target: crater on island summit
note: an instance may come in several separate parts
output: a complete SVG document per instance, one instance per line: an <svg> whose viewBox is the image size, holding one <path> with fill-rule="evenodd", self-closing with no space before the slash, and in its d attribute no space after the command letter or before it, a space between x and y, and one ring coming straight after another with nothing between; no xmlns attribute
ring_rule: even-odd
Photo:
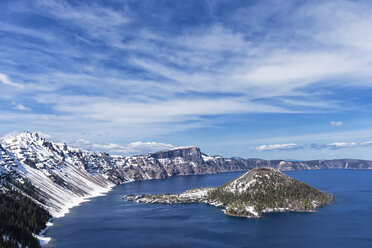
<svg viewBox="0 0 372 248"><path fill-rule="evenodd" d="M135 201L143 203L164 203L168 204L187 203L205 203L219 207L223 207L226 215L254 218L260 218L264 213L289 211L298 212L314 212L319 208L331 204L335 199L333 195L325 193L293 178L275 169L269 168L257 168L251 170L219 187L215 187L192 189L179 194L133 195L125 195L123 199L129 201Z"/></svg>

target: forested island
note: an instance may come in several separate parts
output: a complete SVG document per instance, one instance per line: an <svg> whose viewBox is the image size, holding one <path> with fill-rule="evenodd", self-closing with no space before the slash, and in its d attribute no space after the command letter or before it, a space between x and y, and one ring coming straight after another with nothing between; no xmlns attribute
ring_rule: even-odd
<svg viewBox="0 0 372 248"><path fill-rule="evenodd" d="M189 190L179 194L137 195L127 195L122 198L128 201L135 201L143 203L164 203L168 204L187 203L205 203L219 207L223 207L226 215L243 217L256 218L262 217L264 213L289 211L298 212L314 212L318 208L331 204L335 199L332 194L327 194L304 183L294 179L279 171L271 168L258 168L252 170L225 184L219 187L213 188L202 188Z"/></svg>

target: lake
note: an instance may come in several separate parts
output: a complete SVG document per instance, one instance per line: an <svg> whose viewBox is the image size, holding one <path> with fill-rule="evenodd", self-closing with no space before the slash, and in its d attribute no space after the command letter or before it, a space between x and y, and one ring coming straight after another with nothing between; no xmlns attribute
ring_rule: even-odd
<svg viewBox="0 0 372 248"><path fill-rule="evenodd" d="M54 220L54 226L47 231L46 236L52 237L52 241L44 247L65 248L83 248L160 247L232 247L338 247L372 247L372 171L360 170L322 170L318 171L302 171L286 172L288 175L326 192L335 194L336 202L332 205L320 209L315 213L276 213L266 214L262 219L251 219L225 216L220 208L203 204L184 204L176 205L154 204L144 204L132 202L124 202L121 197L126 194L155 193L177 193L193 188L212 186L218 186L239 176L243 172L200 176L183 176L162 180L156 180L133 182L117 186L105 196L97 197L74 208L65 217Z"/></svg>

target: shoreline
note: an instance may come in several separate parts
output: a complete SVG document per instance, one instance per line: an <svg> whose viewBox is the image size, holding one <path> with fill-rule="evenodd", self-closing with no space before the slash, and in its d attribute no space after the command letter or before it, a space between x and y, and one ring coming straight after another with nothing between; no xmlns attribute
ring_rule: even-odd
<svg viewBox="0 0 372 248"><path fill-rule="evenodd" d="M112 188L116 186L115 184L110 184L107 188L103 188L96 190L95 190L88 194L88 195L75 198L72 202L64 206L61 211L55 211L55 213L51 213L51 215L55 218L60 218L64 216L69 213L72 208L80 205L81 203L86 202L93 198L105 195L106 194L112 190Z"/></svg>
<svg viewBox="0 0 372 248"><path fill-rule="evenodd" d="M111 184L108 188L104 188L104 190L100 190L94 191L89 195L82 197L78 198L78 200L69 205L65 205L68 206L58 214L52 215L53 217L48 221L49 225L37 235L35 233L35 236L39 241L42 246L46 245L52 238L44 236L48 229L53 225L52 220L63 217L70 212L71 208L78 206L82 203L87 202L96 197L103 196L109 192L116 186L129 183L136 182L152 180L164 180L169 179L173 177L188 176L199 176L214 175L228 173L234 173L248 171L246 170L234 170L232 171L226 171L214 173L206 174L177 175L168 177L166 178L138 180L130 180L116 184ZM324 171L329 170L333 171L338 170L348 170L352 171L359 170L365 170L367 171L372 169L340 169L336 168L334 169L315 169L293 170L284 170L281 172L305 171ZM292 212L315 212L317 211L290 211L286 210L288 211L266 212L267 213ZM228 216L237 217L243 217L236 215L236 216L224 213ZM212 204L208 204L217 207L223 207ZM225 208L221 210L225 213Z"/></svg>
<svg viewBox="0 0 372 248"><path fill-rule="evenodd" d="M80 205L82 204L80 203L88 202L92 199L96 197L103 196L110 192L117 185L113 184L107 188L103 188L103 190L98 190L94 191L88 195L77 198L71 203L65 206L60 212L53 214L46 224L46 227L42 230L41 230L39 234L33 234L34 237L38 239L41 246L43 246L47 244L51 241L52 237L46 237L45 235L49 228L53 226L53 220L64 217L65 215L69 213L71 209Z"/></svg>
<svg viewBox="0 0 372 248"><path fill-rule="evenodd" d="M52 226L53 226L53 225L52 221L56 218L55 217L51 217L46 224L46 227L42 230L41 230L39 234L33 234L34 237L38 239L41 246L45 245L52 239L49 237L45 237L44 235L48 229Z"/></svg>

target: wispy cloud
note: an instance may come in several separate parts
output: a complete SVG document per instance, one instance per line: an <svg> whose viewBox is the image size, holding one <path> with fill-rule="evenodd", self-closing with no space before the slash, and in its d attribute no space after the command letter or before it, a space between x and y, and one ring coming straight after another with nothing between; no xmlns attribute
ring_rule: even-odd
<svg viewBox="0 0 372 248"><path fill-rule="evenodd" d="M259 151L278 151L289 150L293 150L301 148L302 147L296 144L274 144L272 145L264 145L256 147L256 150Z"/></svg>
<svg viewBox="0 0 372 248"><path fill-rule="evenodd" d="M2 83L2 84L11 86L16 87L21 87L23 86L19 84L14 82L6 75L2 73L0 73L0 83Z"/></svg>
<svg viewBox="0 0 372 248"><path fill-rule="evenodd" d="M255 148L258 151L283 151L288 150L309 149L313 149L317 150L326 149L335 150L339 149L355 147L360 146L368 146L372 144L371 140L370 141L358 143L354 142L336 142L328 144L317 144L299 145L291 143L292 144L284 144L262 145Z"/></svg>
<svg viewBox="0 0 372 248"><path fill-rule="evenodd" d="M91 37L78 36L80 40L87 42L91 42L92 38L96 39L100 39L107 42L110 45L120 45L120 30L124 25L130 21L125 15L125 13L117 9L110 8L96 3L81 3L74 6L66 2L50 0L38 0L38 11L40 14L59 21L64 21L77 27Z"/></svg>
<svg viewBox="0 0 372 248"><path fill-rule="evenodd" d="M368 32L371 20L372 7L368 2L336 1L259 1L255 4L231 3L230 8L223 8L223 15L215 16L213 9L221 6L216 1L215 8L206 3L206 10L197 6L188 13L185 6L168 9L160 3L112 3L97 1L66 2L47 0L40 0L35 2L21 1L13 9L4 5L3 16L0 20L0 32L7 34L0 42L0 71L7 74L0 74L0 86L3 93L0 97L1 119L12 125L21 125L22 120L28 119L27 125L75 136L82 133L90 133L82 136L87 139L92 134L95 141L107 136L100 133L115 133L128 143L130 135L143 137L182 131L215 126L219 117L227 126L231 116L240 115L249 122L249 115L261 114L281 116L295 114L343 113L354 108L368 108L368 103L355 99L360 95L346 96L350 89L358 92L371 89L372 35ZM268 145L261 150L295 149L291 146L274 148ZM342 127L342 122L334 120L329 125ZM192 22L184 22L191 16L197 18ZM318 147L329 147L326 141ZM249 132L243 127L240 132ZM289 146L298 143L290 141ZM18 104L8 106L13 101ZM305 142L312 143L310 138Z"/></svg>
<svg viewBox="0 0 372 248"><path fill-rule="evenodd" d="M372 145L372 141L366 141L364 142L363 142L359 145L364 146L371 146Z"/></svg>

